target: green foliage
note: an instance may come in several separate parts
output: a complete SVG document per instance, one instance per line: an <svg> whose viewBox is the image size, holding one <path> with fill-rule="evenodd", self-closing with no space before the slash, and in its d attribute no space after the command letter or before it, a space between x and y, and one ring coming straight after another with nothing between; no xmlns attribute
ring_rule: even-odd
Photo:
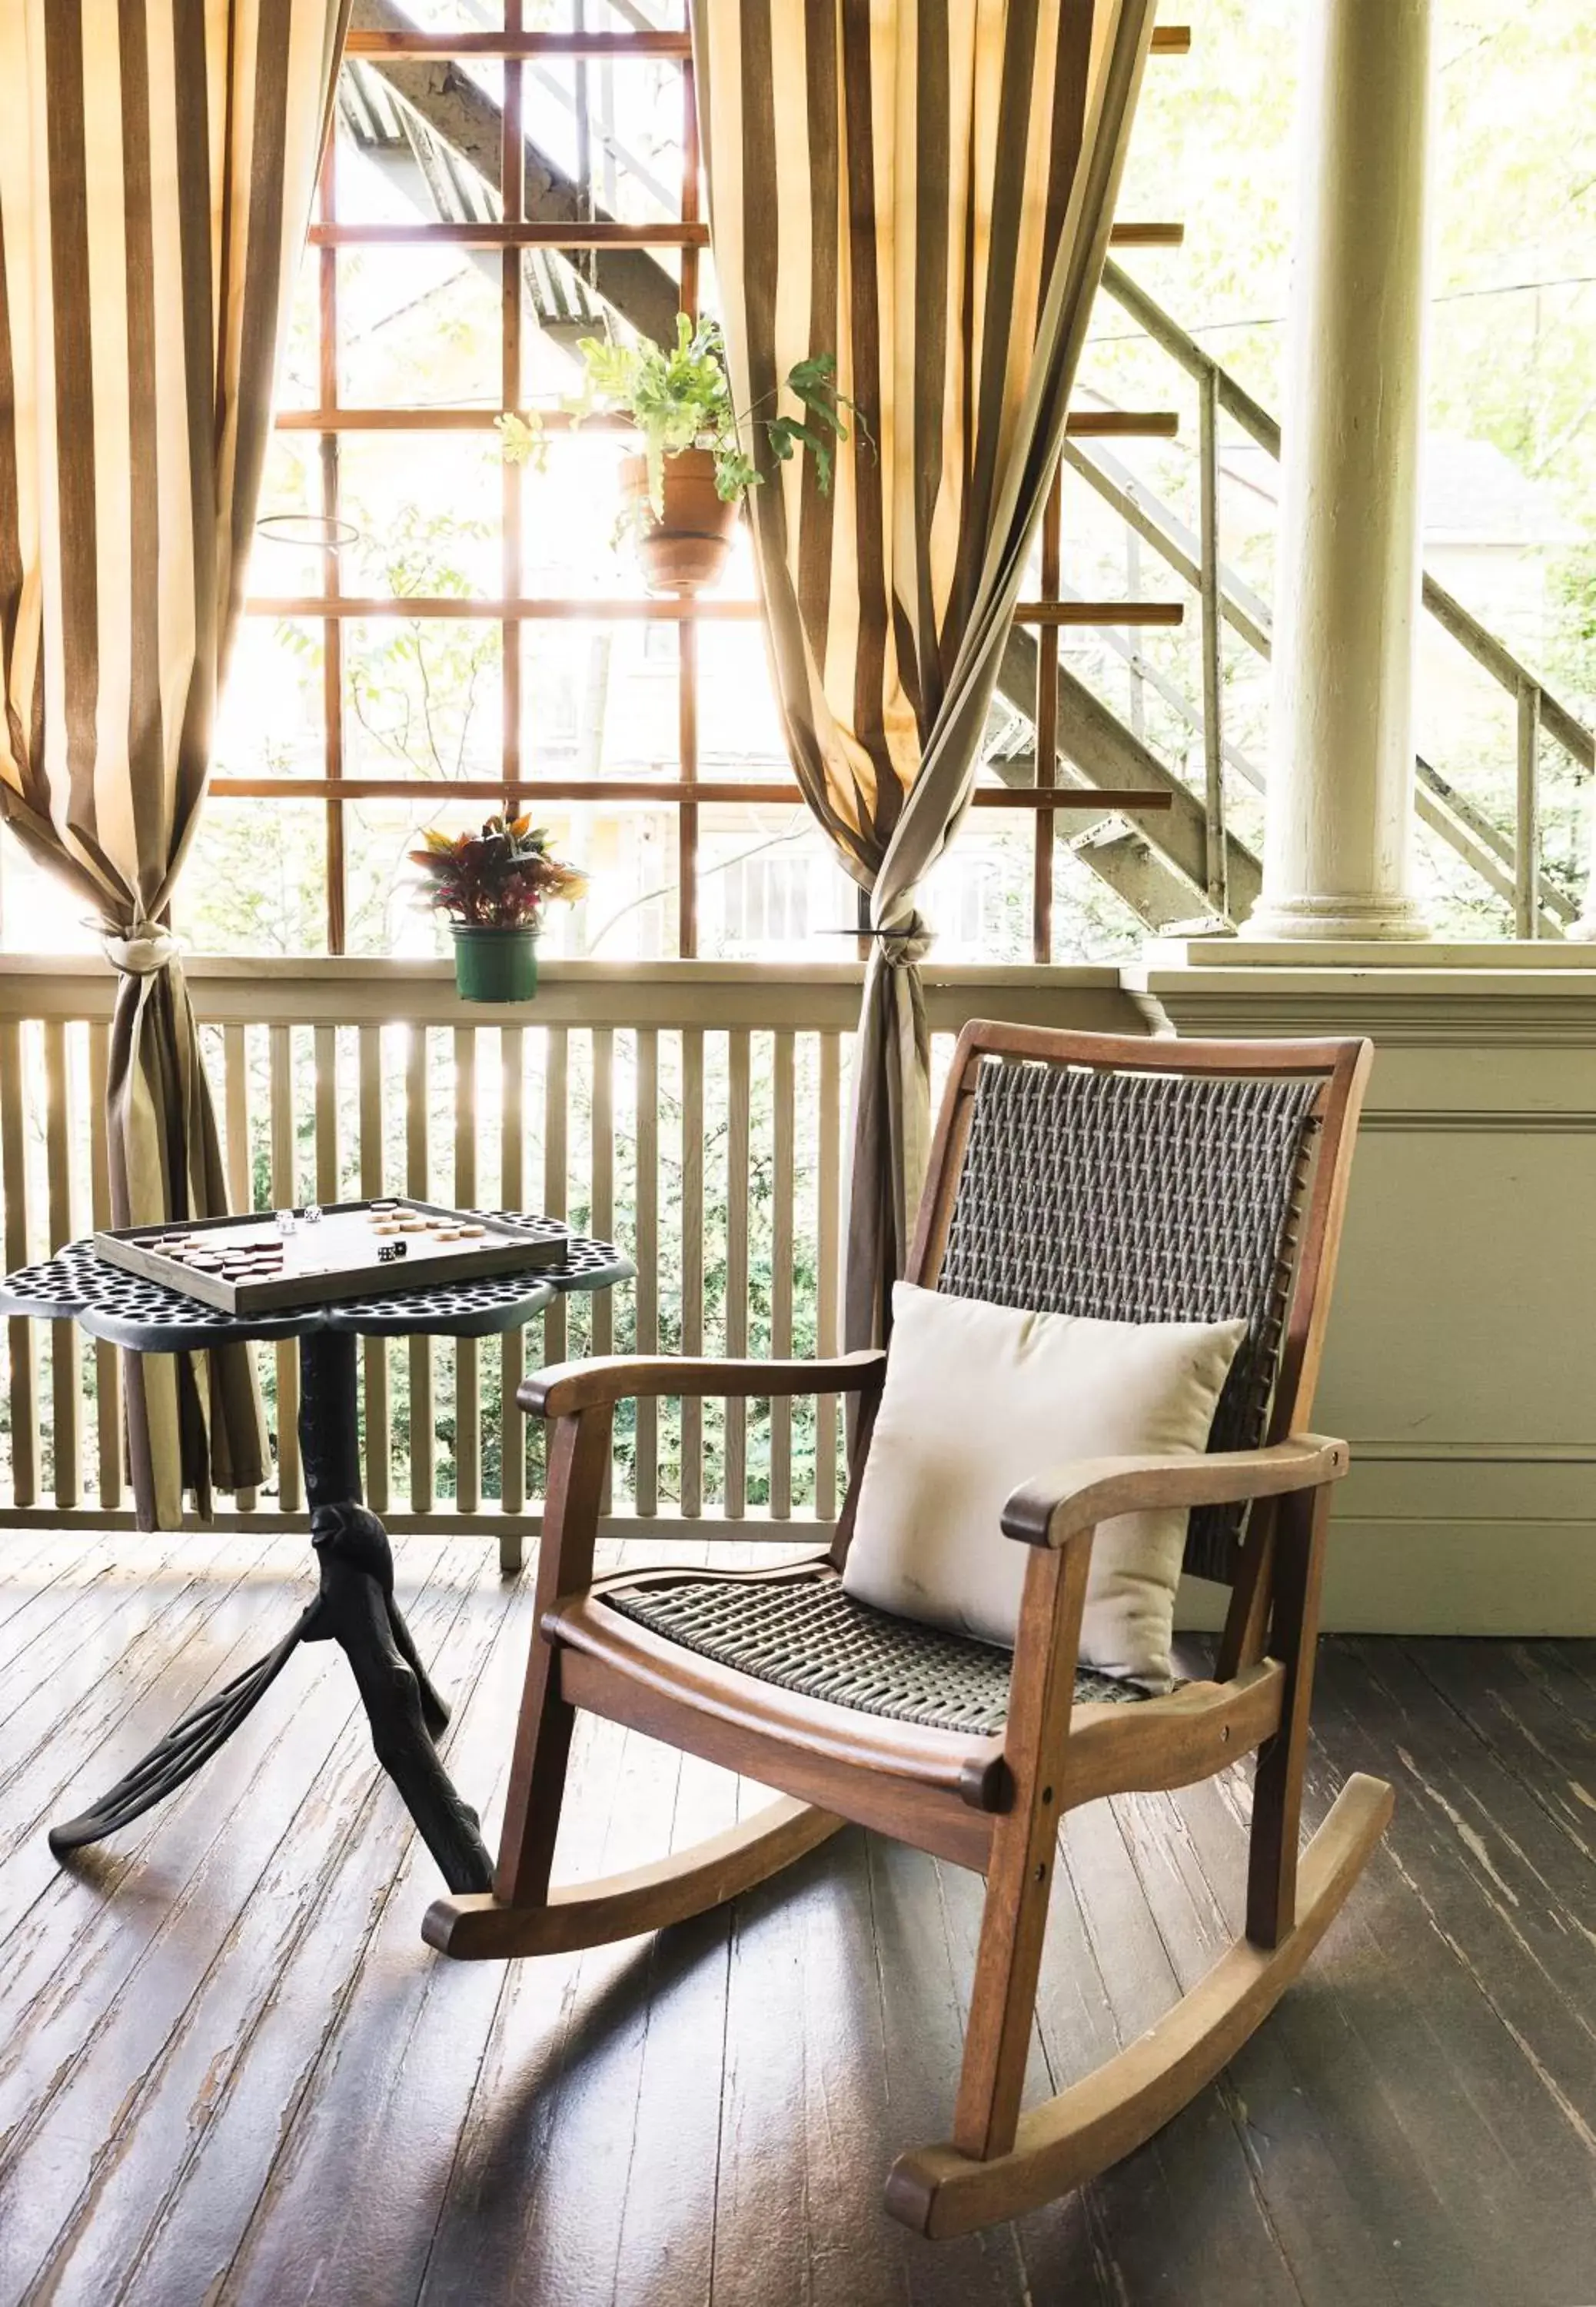
<svg viewBox="0 0 1596 2307"><path fill-rule="evenodd" d="M642 438L648 478L648 500L656 519L662 518L664 462L691 448L709 449L714 455L717 493L724 502L737 502L764 478L743 443L729 378L723 339L717 322L678 314L675 343L662 347L647 340L585 338L577 346L585 367L584 391L568 406L577 421L599 407L627 416ZM835 356L823 352L796 363L770 400L788 395L798 409L760 416L763 400L744 415L764 430L774 459L784 464L801 450L809 451L823 494L831 489L835 444L849 437L843 412L850 413L862 442L871 442L869 427L853 402L837 386ZM528 418L508 412L497 420L507 460L541 469L548 453L542 428L534 411Z"/></svg>

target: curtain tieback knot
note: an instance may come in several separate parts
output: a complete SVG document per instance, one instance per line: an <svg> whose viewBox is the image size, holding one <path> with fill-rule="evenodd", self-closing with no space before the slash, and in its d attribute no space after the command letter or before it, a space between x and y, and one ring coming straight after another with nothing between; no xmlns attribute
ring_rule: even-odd
<svg viewBox="0 0 1596 2307"><path fill-rule="evenodd" d="M903 969L917 965L927 957L935 941L928 922L913 908L900 921L879 927L875 932L878 948L885 964L891 968Z"/></svg>
<svg viewBox="0 0 1596 2307"><path fill-rule="evenodd" d="M178 959L181 949L175 938L159 925L141 918L125 929L107 929L102 937L103 950L113 967L124 975L141 977L155 975Z"/></svg>

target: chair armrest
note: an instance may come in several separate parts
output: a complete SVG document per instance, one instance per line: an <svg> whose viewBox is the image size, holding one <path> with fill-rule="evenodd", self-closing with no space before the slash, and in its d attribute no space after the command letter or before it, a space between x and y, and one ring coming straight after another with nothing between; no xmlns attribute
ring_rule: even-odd
<svg viewBox="0 0 1596 2307"><path fill-rule="evenodd" d="M522 1384L516 1397L522 1410L550 1419L571 1415L602 1403L673 1395L750 1397L864 1392L879 1386L885 1372L885 1351L875 1348L824 1360L696 1359L626 1356L600 1358L553 1366L530 1376Z"/></svg>
<svg viewBox="0 0 1596 2307"><path fill-rule="evenodd" d="M1316 1487L1345 1475L1350 1460L1345 1442L1303 1434L1259 1450L1190 1455L1126 1456L1081 1460L1031 1479L1012 1493L1003 1510L1002 1526L1006 1535L1032 1546L1058 1548L1110 1518L1133 1511L1237 1503Z"/></svg>

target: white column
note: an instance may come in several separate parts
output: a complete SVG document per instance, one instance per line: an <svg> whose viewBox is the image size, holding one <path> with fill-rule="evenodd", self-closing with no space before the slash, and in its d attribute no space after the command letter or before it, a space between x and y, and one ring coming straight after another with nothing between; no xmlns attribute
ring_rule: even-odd
<svg viewBox="0 0 1596 2307"><path fill-rule="evenodd" d="M1409 887L1413 774L1411 678L1420 596L1420 457L1422 434L1425 196L1430 87L1430 0L1310 0L1303 80L1298 235L1293 294L1275 636L1274 742L1267 800L1263 892L1245 934L1280 940L1413 938L1427 934Z"/></svg>

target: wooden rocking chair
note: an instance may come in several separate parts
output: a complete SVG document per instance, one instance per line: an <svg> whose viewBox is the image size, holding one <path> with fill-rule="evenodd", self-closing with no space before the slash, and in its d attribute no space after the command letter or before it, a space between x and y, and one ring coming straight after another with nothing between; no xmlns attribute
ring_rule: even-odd
<svg viewBox="0 0 1596 2307"><path fill-rule="evenodd" d="M429 1943L455 1957L493 1958L572 1949L656 1928L732 1898L853 1821L985 1874L986 1896L952 2140L900 2155L886 2185L887 2208L928 2236L947 2236L1019 2214L1088 2179L1146 2140L1217 2072L1267 2014L1340 1908L1391 1815L1389 1787L1356 1775L1300 1854L1299 1821L1329 1486L1346 1471L1346 1445L1307 1434L1370 1045L1361 1041L1248 1043L1122 1040L975 1022L960 1037L908 1273L920 1285L1029 1308L1141 1320L1250 1318L1204 1457L1098 1460L1038 1473L1009 1499L1003 1530L1030 1549L1013 1657L853 1603L839 1582L887 1356L871 1351L822 1363L610 1359L548 1369L522 1386L521 1403L553 1421L537 1614L493 1895L441 1899L424 1925ZM1065 1811L1103 1795L1191 1784L1257 1749L1244 1935L1160 2023L1089 2077L1023 2114L1020 2097L1058 1832ZM596 1525L617 1400L687 1394L751 1397L809 1392L857 1396L856 1467L833 1546L777 1570L593 1573ZM585 1708L782 1790L783 1798L714 1840L627 1875L550 1890L550 1874L576 1709ZM1094 1527L1111 1516L1160 1505L1190 1507L1187 1566L1233 1587L1215 1677L1127 1704L1076 1664Z"/></svg>

